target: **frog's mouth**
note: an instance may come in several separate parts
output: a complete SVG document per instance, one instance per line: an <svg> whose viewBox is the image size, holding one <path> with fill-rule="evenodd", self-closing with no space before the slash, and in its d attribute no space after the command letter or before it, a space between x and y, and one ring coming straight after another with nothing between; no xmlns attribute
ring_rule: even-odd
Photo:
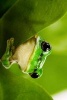
<svg viewBox="0 0 67 100"><path fill-rule="evenodd" d="M22 71L25 72L27 68L28 64L29 61L34 50L36 43L36 37L32 37L32 38L28 40L19 46L16 50L14 56L13 54L13 59L16 60L17 60L18 64L19 64Z"/></svg>

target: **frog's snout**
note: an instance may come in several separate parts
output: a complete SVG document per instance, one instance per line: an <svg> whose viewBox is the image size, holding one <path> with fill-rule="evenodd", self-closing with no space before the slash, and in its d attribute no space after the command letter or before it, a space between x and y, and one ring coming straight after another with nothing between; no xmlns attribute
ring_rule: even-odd
<svg viewBox="0 0 67 100"><path fill-rule="evenodd" d="M50 44L44 41L41 43L41 46L42 50L46 52L46 51L50 51L51 49L51 48Z"/></svg>

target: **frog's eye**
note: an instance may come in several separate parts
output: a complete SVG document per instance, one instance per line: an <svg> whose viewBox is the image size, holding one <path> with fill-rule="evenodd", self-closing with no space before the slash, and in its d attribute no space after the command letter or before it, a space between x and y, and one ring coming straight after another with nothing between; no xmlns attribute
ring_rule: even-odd
<svg viewBox="0 0 67 100"><path fill-rule="evenodd" d="M35 72L29 75L33 78L38 78L40 76Z"/></svg>
<svg viewBox="0 0 67 100"><path fill-rule="evenodd" d="M50 51L51 49L50 44L44 41L41 43L41 46L42 50L46 52L46 51Z"/></svg>

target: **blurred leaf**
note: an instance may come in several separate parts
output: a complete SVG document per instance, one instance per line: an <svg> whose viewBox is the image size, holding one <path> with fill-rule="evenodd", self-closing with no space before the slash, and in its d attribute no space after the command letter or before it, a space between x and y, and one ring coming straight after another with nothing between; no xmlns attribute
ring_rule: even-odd
<svg viewBox="0 0 67 100"><path fill-rule="evenodd" d="M8 70L4 69L3 65L2 67L0 63L0 100L32 100L30 99L35 100L52 100L52 99L41 87L34 83L28 80L28 78L25 78L23 75L21 76L16 75L12 73Z"/></svg>
<svg viewBox="0 0 67 100"><path fill-rule="evenodd" d="M44 1L40 0L15 0L17 1L13 0L13 1L10 0L9 4L8 1L8 0L7 0L5 4L4 5L5 5L5 9L10 8L7 10L2 10L5 12L2 14L0 25L1 23L0 33L1 35L0 36L3 37L1 41L4 41L0 43L1 52L2 54L0 54L1 56L3 55L5 48L6 44L6 40L11 37L14 37L15 39L15 46L17 46L21 43L37 33L44 28L57 20L67 11L67 1L65 0L61 0L63 1L59 0L55 1L56 0L42 0ZM3 2L1 0L2 6L1 10L2 9L4 9L3 6ZM2 35L4 36L1 36Z"/></svg>
<svg viewBox="0 0 67 100"><path fill-rule="evenodd" d="M6 11L18 0L0 0L0 19Z"/></svg>
<svg viewBox="0 0 67 100"><path fill-rule="evenodd" d="M40 34L47 42L48 40L52 47L52 52L50 56L48 57L47 58L46 62L43 68L43 73L42 77L34 81L37 81L38 83L39 84L48 91L49 91L50 94L53 94L63 90L67 89L67 14L66 12L65 16L63 16L60 20L46 28L40 32Z"/></svg>
<svg viewBox="0 0 67 100"><path fill-rule="evenodd" d="M55 55L52 55L49 57L48 58L46 61L46 62L43 68L43 74L41 78L33 81L37 81L38 83L39 84L44 88L51 94L53 94L63 90L67 89L67 63L66 59L67 61L67 56L59 55L53 54Z"/></svg>

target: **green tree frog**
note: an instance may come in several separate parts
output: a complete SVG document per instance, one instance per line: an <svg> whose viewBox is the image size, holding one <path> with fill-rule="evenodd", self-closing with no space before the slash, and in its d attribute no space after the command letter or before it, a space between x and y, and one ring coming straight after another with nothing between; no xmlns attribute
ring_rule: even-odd
<svg viewBox="0 0 67 100"><path fill-rule="evenodd" d="M46 58L51 52L51 48L50 44L45 41L39 36L36 35L17 47L15 50L15 48L13 44L14 44L14 38L9 38L11 39L7 40L7 45L6 50L4 54L1 59L2 65L7 69L8 69L15 63L17 63L20 67L21 71L28 74L33 78L39 78L42 74L42 68L45 62Z"/></svg>

